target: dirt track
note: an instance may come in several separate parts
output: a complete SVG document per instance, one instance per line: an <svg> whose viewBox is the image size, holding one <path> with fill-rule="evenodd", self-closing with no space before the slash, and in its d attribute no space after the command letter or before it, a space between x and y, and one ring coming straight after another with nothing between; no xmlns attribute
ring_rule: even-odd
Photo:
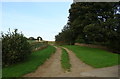
<svg viewBox="0 0 120 79"><path fill-rule="evenodd" d="M64 70L62 70L60 61L61 57L60 59L61 53L61 49L59 48L55 48L57 49L55 54L52 55L50 59L45 62L42 66L38 67L38 69L34 72L24 75L24 77L54 77L64 72L62 71Z"/></svg>
<svg viewBox="0 0 120 79"><path fill-rule="evenodd" d="M38 69L34 72L24 75L23 77L100 77L103 73L106 78L107 77L117 77L116 72L117 74L117 66L108 68L100 69L99 70L91 67L91 66L88 65L84 63L77 58L74 53L66 48L63 48L68 52L69 56L71 65L72 65L71 70L70 72L66 72L66 74L64 71L61 67L61 61L60 63L61 57L61 52L62 52L61 48L57 47L56 46L57 51L56 49L56 53L51 56L51 58L46 61L42 66L38 67ZM108 75L105 76L105 74L106 74ZM97 71L98 73L98 74L96 73ZM94 74L91 74L92 73ZM112 73L112 76L111 75Z"/></svg>

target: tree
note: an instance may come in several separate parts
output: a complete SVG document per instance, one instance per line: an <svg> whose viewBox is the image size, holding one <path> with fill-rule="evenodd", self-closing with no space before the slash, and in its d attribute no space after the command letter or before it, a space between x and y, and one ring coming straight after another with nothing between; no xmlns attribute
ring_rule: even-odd
<svg viewBox="0 0 120 79"><path fill-rule="evenodd" d="M42 41L43 40L42 37L38 36L37 39L37 40L41 40Z"/></svg>
<svg viewBox="0 0 120 79"><path fill-rule="evenodd" d="M92 2L91 3L85 2L87 3L80 2L82 3L78 2L72 4L70 9L69 10L69 19L67 24L68 25L64 27L61 33L59 33L56 37L56 42L61 41L67 44L70 44L71 41L73 45L75 42L84 43L98 44L102 45L107 46L114 49L119 50L120 38L120 19L120 2L107 2L101 3L103 2L98 3Z"/></svg>
<svg viewBox="0 0 120 79"><path fill-rule="evenodd" d="M36 38L32 37L27 38L30 40L36 40L34 39Z"/></svg>

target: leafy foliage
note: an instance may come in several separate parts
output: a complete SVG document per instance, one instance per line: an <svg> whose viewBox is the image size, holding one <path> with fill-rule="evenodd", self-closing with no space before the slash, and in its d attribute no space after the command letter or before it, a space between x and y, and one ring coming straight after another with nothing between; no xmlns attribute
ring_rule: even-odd
<svg viewBox="0 0 120 79"><path fill-rule="evenodd" d="M42 37L38 36L37 39L38 41L40 38L41 42L43 40Z"/></svg>
<svg viewBox="0 0 120 79"><path fill-rule="evenodd" d="M116 13L117 10L118 12L118 6L120 6L120 2L107 2L101 3L103 2L97 3L93 2L87 3L77 2L72 4L70 9L69 12L69 18L68 22L64 27L62 31L55 37L57 43L66 44L74 44L76 42L83 43L94 44L98 44L106 46L113 49L119 53L120 49L119 50L120 40L120 10L119 13Z"/></svg>
<svg viewBox="0 0 120 79"><path fill-rule="evenodd" d="M35 38L33 37L29 37L28 40L35 40Z"/></svg>
<svg viewBox="0 0 120 79"><path fill-rule="evenodd" d="M18 62L20 62L26 59L31 53L31 47L29 43L27 42L27 38L22 35L24 34L21 34L17 33L17 29L15 29L14 32L7 31L9 32L7 34L3 34L2 32L2 58L3 66L6 66L17 63Z"/></svg>

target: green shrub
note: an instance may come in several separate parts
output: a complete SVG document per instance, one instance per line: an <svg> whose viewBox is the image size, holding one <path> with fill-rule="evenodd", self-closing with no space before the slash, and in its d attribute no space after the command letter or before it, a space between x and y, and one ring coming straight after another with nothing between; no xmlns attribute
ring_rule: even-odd
<svg viewBox="0 0 120 79"><path fill-rule="evenodd" d="M18 62L20 62L26 59L32 51L31 52L31 47L29 43L27 42L27 38L22 35L24 34L21 34L17 33L17 29L15 29L14 32L7 31L9 32L7 34L3 34L2 32L2 60L3 64L2 62L3 67L6 66L17 63Z"/></svg>

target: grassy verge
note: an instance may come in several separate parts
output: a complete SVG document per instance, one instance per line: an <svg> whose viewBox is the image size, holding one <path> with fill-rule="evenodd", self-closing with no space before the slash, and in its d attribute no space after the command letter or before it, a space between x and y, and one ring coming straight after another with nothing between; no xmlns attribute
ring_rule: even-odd
<svg viewBox="0 0 120 79"><path fill-rule="evenodd" d="M118 56L120 56L120 55L116 54L103 50L96 48L92 48L80 46L76 46L72 45L74 46L63 46L71 50L75 53L77 57L87 64L88 64L94 67L99 68L111 66L115 65L120 64L119 62L118 64Z"/></svg>
<svg viewBox="0 0 120 79"><path fill-rule="evenodd" d="M67 51L64 49L62 49L61 62L62 68L66 71L70 71L71 64L70 63L69 57Z"/></svg>
<svg viewBox="0 0 120 79"><path fill-rule="evenodd" d="M19 77L30 72L32 72L37 69L37 67L43 64L51 55L52 54L55 52L55 48L51 46L48 46L47 48L40 51L33 52L27 61L14 65L4 68L3 69L2 76L5 77Z"/></svg>

